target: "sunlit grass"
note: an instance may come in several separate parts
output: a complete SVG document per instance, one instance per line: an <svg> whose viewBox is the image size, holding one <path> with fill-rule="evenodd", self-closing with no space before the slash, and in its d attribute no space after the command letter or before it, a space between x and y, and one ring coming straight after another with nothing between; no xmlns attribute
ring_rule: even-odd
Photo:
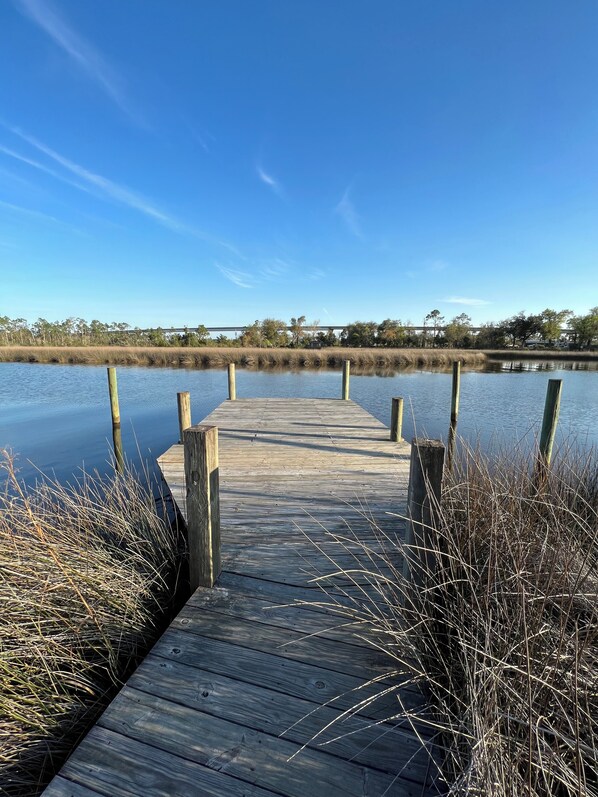
<svg viewBox="0 0 598 797"><path fill-rule="evenodd" d="M158 517L152 491L131 473L100 480L85 476L75 490L44 480L27 492L19 482L10 456L1 463L6 486L0 496L0 599L3 611L0 626L0 795L32 795L46 782L82 733L111 696L159 630L171 602L178 571L177 536L165 517Z"/></svg>
<svg viewBox="0 0 598 797"><path fill-rule="evenodd" d="M354 624L359 637L371 640L389 656L389 671L422 685L429 709L411 716L415 729L427 725L437 734L433 748L442 755L436 759L449 794L501 797L595 797L598 793L598 470L596 456L591 453L559 460L539 491L533 479L533 462L520 455L491 460L478 453L466 452L445 481L443 499L427 560L436 564L422 567L423 588L414 590L403 576L403 555L420 555L377 531L382 555L363 545L352 570L361 577L338 603L339 588L330 592L330 605ZM397 700L397 715L410 716ZM344 540L336 538L341 551L348 552ZM369 588L362 587L366 574Z"/></svg>

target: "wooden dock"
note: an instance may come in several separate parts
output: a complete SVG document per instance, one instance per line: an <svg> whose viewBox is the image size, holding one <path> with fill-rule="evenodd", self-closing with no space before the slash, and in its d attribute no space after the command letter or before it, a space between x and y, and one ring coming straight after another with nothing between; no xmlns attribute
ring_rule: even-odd
<svg viewBox="0 0 598 797"><path fill-rule="evenodd" d="M373 523L390 539L404 534L404 522L388 513L405 514L410 445L390 442L388 429L352 401L308 399L247 399L223 402L204 422L218 427L223 570L214 589L199 588L46 790L45 797L197 797L204 794L213 797L426 797L437 794L430 736L424 730L418 735L401 717L400 701L416 709L422 702L421 694L388 675L394 664L342 617L317 604L330 600L321 589L327 588L342 602L372 591L371 579L362 573L365 542L374 560L382 545ZM175 445L159 459L161 470L183 515L185 511L183 445ZM340 568L352 571L352 575L331 575Z"/></svg>

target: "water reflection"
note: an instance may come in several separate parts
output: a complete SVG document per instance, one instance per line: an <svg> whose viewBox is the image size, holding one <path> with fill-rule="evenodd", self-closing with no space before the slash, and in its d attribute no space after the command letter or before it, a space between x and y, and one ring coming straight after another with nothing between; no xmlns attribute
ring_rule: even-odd
<svg viewBox="0 0 598 797"><path fill-rule="evenodd" d="M36 476L34 465L64 481L80 468L109 470L111 429L105 366L95 366L0 363L0 448L9 447L18 452L22 475L31 482ZM528 448L533 445L541 423L548 376L559 376L564 382L557 443L567 440L582 447L598 443L598 380L596 363L529 360L491 363L486 369L463 369L458 433L471 445L487 449L501 445L512 446L521 440ZM227 397L227 369L163 368L125 366L118 368L123 441L127 457L134 462L154 459L178 439L176 393L183 390L191 393L193 421L198 423ZM389 423L392 396L402 396L405 402L404 435L407 440L416 434L445 439L450 418L451 370L412 368L398 371L374 367L351 372L351 397L385 424ZM284 369L237 369L237 393L239 397L305 397L340 398L341 388L340 370Z"/></svg>

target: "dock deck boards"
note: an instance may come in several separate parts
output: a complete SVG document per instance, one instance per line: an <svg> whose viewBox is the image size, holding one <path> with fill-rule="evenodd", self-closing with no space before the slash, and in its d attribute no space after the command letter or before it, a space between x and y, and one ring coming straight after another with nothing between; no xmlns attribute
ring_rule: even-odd
<svg viewBox="0 0 598 797"><path fill-rule="evenodd" d="M323 606L323 586L341 601L374 589L365 575L333 576L334 563L358 571L356 537L367 544L374 559L384 546L372 522L391 540L405 531L402 519L387 513L405 514L410 445L389 442L387 428L352 401L308 399L247 399L224 403L202 422L219 427L220 491L223 571L214 590L199 588L46 790L45 797L196 797L201 794L222 797L347 797L427 797L438 792L432 783L431 740L424 729L419 737L400 716L396 679L388 676L392 661L346 626L346 620ZM185 514L183 448L175 444L158 461L180 511ZM423 700L414 687L400 686L401 702L417 708Z"/></svg>

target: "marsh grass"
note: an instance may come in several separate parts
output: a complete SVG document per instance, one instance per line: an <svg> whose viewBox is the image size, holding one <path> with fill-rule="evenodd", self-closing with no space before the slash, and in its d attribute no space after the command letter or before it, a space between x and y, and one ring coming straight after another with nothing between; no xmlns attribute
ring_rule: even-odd
<svg viewBox="0 0 598 797"><path fill-rule="evenodd" d="M457 359L470 366L483 365L486 361L485 353L479 351L440 349L356 349L336 347L325 349L316 349L204 347L198 348L176 347L64 347L2 346L0 350L0 362L12 362L111 365L133 365L184 368L222 368L231 363L247 368L341 368L344 359L350 359L353 367L365 369L382 369L429 366L434 367L448 367Z"/></svg>
<svg viewBox="0 0 598 797"><path fill-rule="evenodd" d="M339 602L338 587L329 593L329 605L354 625L356 635L370 640L389 656L389 672L420 684L428 698L427 711L410 715L397 700L397 716L407 716L416 731L424 722L438 735L435 741L437 773L449 794L503 797L593 797L598 794L598 468L593 453L560 459L539 490L534 482L532 460L523 456L490 460L476 452L465 452L445 481L441 508L437 506L438 524L431 546L433 567L422 566L423 587L415 592L402 575L403 555L419 555L378 531L381 554L363 544L352 572L367 576L368 590L355 584ZM335 539L344 551L344 539Z"/></svg>
<svg viewBox="0 0 598 797"><path fill-rule="evenodd" d="M174 596L178 571L177 533L165 516L159 518L151 489L133 472L102 479L84 476L74 489L44 480L26 492L19 480L10 456L3 459L4 490L0 495L0 599L3 611L0 626L0 795L34 795L49 779L72 747L112 696L161 628Z"/></svg>

